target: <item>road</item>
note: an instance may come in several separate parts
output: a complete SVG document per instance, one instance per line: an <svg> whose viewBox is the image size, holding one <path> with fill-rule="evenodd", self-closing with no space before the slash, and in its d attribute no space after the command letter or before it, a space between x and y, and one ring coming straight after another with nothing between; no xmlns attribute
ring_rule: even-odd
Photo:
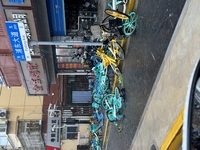
<svg viewBox="0 0 200 150"><path fill-rule="evenodd" d="M124 81L123 85L126 90L126 102L124 106L122 111L125 115L124 119L119 122L122 124L123 128L122 132L118 132L115 126L111 123L109 124L106 145L106 150L127 150L129 149L135 133L139 124L141 117L149 96L153 85L162 62L169 43L183 7L186 0L158 0L160 1L152 0L140 0L137 5L136 11L137 15L137 30L127 41L125 53L126 57L122 64L123 80Z"/></svg>

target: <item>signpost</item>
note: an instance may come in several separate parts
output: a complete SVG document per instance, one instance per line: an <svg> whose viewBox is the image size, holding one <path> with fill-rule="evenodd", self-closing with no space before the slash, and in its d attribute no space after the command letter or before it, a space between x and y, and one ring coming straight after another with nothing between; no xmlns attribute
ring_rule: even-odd
<svg viewBox="0 0 200 150"><path fill-rule="evenodd" d="M11 22L9 21L5 23L6 25L6 27L10 41L12 48L14 56L16 61L31 61L30 49L29 48L28 41L25 30L24 24L21 22Z"/></svg>

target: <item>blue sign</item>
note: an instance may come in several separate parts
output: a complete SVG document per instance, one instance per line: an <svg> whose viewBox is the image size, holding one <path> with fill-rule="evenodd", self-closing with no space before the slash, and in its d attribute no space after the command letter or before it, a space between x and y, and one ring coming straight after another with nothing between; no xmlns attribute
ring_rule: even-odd
<svg viewBox="0 0 200 150"><path fill-rule="evenodd" d="M27 42L25 30L22 28L25 26L20 26L20 29L19 27L19 23L17 22L6 22L6 27L10 41L12 48L14 56L16 61L30 61L31 59L29 48L27 46Z"/></svg>
<svg viewBox="0 0 200 150"><path fill-rule="evenodd" d="M8 3L17 4L23 4L24 2L24 0L8 0Z"/></svg>
<svg viewBox="0 0 200 150"><path fill-rule="evenodd" d="M61 36L66 35L66 30L65 19L64 2L64 0L48 0L46 1L47 5L48 14L50 30L52 36L59 36L59 35Z"/></svg>
<svg viewBox="0 0 200 150"><path fill-rule="evenodd" d="M4 85L1 75L0 78L0 85Z"/></svg>

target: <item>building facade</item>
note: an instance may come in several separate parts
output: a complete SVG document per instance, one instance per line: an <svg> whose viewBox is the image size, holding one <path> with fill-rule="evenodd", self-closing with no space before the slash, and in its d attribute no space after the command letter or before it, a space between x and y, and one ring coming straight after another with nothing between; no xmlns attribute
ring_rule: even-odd
<svg viewBox="0 0 200 150"><path fill-rule="evenodd" d="M41 96L37 96L31 97L26 94L25 88L21 87L13 87L9 88L9 89L4 86L1 87L0 102L1 103L0 108L0 147L3 149L11 150L16 149L24 149L31 150L36 149L41 150L45 149L45 143L44 143L41 131L42 127L42 117L43 97Z"/></svg>
<svg viewBox="0 0 200 150"><path fill-rule="evenodd" d="M96 9L87 7L85 1L61 0L56 1L52 0L0 0L0 41L1 45L0 52L0 83L4 85L3 89L12 87L21 88L23 85L28 96L44 97L44 104L40 111L43 117L37 122L30 123L34 126L42 123L41 129L44 147L47 143L44 138L52 134L50 133L48 125L49 118L47 117L48 111L48 107L50 103L55 104L60 112L59 120L63 123L59 125L66 125L66 127L60 130L59 148L68 149L83 149L85 144L87 147L89 138L88 135L90 123L89 121L89 117L93 112L91 105L92 100L91 96L91 92L88 88L88 81L86 77L86 74L90 67L81 64L80 60L73 58L74 53L76 53L78 48L82 48L82 45L68 45L64 46L54 45L33 45L28 47L30 54L30 60L26 61L15 61L17 60L23 59L24 56L20 55L21 51L18 50L23 46L18 43L17 34L6 32L10 29L15 29L15 26L8 25L8 23L16 22L23 25L25 36L29 43L36 41L51 41L74 42L86 42L91 39L88 39L85 31L89 30L91 25L95 24L97 16ZM21 144L13 147L22 147L27 148L30 143L26 143L26 135L17 136ZM27 112L34 116L39 115L38 112L32 111L34 112ZM17 121L19 126L24 127L26 123ZM19 128L20 133L24 131Z"/></svg>

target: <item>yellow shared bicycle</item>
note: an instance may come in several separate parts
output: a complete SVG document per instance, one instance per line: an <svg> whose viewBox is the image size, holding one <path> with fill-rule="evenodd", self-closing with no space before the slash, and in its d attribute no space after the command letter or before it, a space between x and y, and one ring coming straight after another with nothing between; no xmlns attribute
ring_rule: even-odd
<svg viewBox="0 0 200 150"><path fill-rule="evenodd" d="M121 75L121 72L119 68L118 67L120 60L123 60L124 58L124 52L121 46L116 44L116 42L112 41L114 42L109 42L108 47L109 48L105 48L104 46L97 48L96 53L97 57L100 57L102 61L103 66L106 68L109 66L110 66L116 75L119 76ZM118 47L118 46L120 46L119 50ZM119 51L120 48L120 53Z"/></svg>

